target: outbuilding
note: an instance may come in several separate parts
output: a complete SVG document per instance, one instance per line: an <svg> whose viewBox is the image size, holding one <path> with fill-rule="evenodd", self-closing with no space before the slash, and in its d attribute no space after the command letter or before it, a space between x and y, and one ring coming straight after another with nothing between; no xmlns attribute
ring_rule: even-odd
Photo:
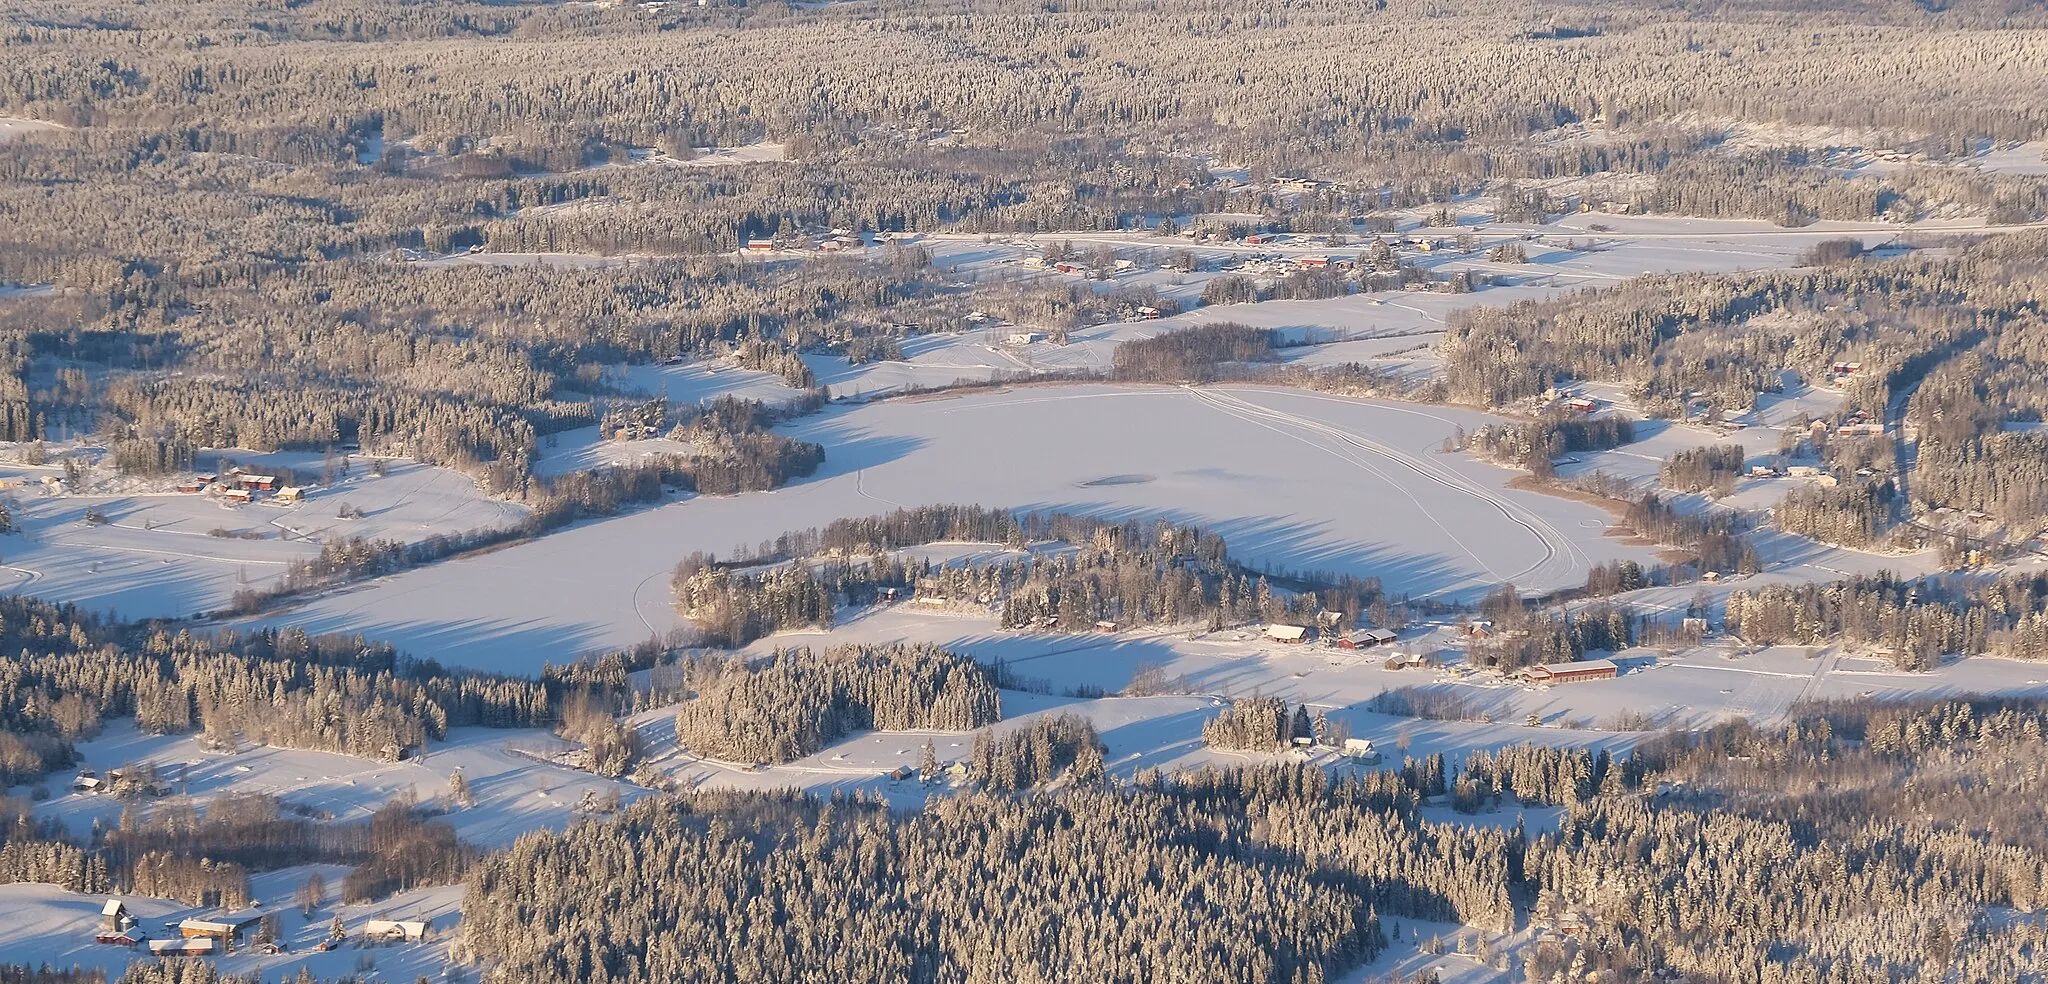
<svg viewBox="0 0 2048 984"><path fill-rule="evenodd" d="M1580 682L1594 680L1615 679L1619 674L1619 666L1610 659L1595 659L1561 663L1541 664L1524 668L1518 675L1526 682L1545 684Z"/></svg>
<svg viewBox="0 0 2048 984"><path fill-rule="evenodd" d="M1308 640L1308 629L1302 626L1279 624L1273 624L1266 627L1264 634L1267 639L1288 644L1299 644Z"/></svg>
<svg viewBox="0 0 2048 984"><path fill-rule="evenodd" d="M221 949L214 938L186 938L147 941L148 952L153 956L164 957L204 956L214 954Z"/></svg>
<svg viewBox="0 0 2048 984"><path fill-rule="evenodd" d="M261 913L253 913L243 916L228 916L212 919L187 918L178 924L180 935L187 940L209 940L218 941L224 949L231 948L252 927L258 924L262 918Z"/></svg>

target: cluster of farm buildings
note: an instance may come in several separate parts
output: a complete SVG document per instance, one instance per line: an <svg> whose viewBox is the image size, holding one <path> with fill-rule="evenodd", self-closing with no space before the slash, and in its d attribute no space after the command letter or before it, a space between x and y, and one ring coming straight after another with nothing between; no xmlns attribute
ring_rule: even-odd
<svg viewBox="0 0 2048 984"><path fill-rule="evenodd" d="M102 910L102 920L94 938L97 944L144 950L156 957L184 957L222 955L239 952L280 953L286 950L281 942L263 938L260 929L269 912L253 911L174 920L164 924L165 937L153 939L119 899L108 899ZM427 936L428 923L418 920L369 919L362 924L357 938L365 944L420 942ZM332 950L347 938L334 936L313 947L317 950Z"/></svg>
<svg viewBox="0 0 2048 984"><path fill-rule="evenodd" d="M298 503L308 495L308 490L302 486L281 484L279 477L275 475L249 473L234 469L225 474L200 473L183 480L175 487L177 492L189 494L210 494L232 503L249 503L263 497L282 504Z"/></svg>

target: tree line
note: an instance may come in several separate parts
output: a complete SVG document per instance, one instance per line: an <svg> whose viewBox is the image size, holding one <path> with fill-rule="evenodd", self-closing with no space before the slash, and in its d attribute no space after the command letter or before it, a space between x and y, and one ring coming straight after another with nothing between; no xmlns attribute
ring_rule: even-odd
<svg viewBox="0 0 2048 984"><path fill-rule="evenodd" d="M835 646L816 653L807 649L779 650L757 661L737 656L720 659L692 673L696 695L679 706L676 713L677 738L682 747L698 755L734 762L779 764L810 755L855 731L967 731L989 725L1000 719L1000 700L994 679L973 660L927 645Z"/></svg>

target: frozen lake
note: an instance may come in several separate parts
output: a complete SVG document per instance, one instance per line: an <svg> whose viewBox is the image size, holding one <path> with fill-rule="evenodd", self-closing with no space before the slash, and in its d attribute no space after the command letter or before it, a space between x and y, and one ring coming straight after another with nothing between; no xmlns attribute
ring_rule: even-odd
<svg viewBox="0 0 2048 984"><path fill-rule="evenodd" d="M677 626L667 579L675 562L697 549L725 555L791 530L920 504L967 503L1200 523L1226 536L1237 558L1263 567L1376 576L1397 593L1473 596L1502 581L1538 591L1581 583L1590 564L1619 557L1651 561L1649 552L1602 536L1608 516L1592 506L1505 488L1513 472L1434 450L1460 425L1470 429L1492 419L1479 412L1339 398L1281 389L1091 386L1028 387L951 397L890 401L827 411L788 430L829 448L819 475L782 490L723 498L697 498L559 532L536 542L398 575L321 598L271 620L319 631L362 632L448 664L523 673L588 652L630 645Z"/></svg>

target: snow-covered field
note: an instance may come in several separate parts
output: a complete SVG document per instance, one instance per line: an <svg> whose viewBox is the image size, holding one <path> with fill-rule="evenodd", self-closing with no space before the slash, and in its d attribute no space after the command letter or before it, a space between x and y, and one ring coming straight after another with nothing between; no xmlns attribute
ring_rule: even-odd
<svg viewBox="0 0 2048 984"><path fill-rule="evenodd" d="M507 525L524 518L526 507L485 497L471 479L452 471L387 458L381 478L373 474L370 460L354 456L347 474L328 484L315 484L307 498L296 504L280 504L273 498L236 506L214 495L174 492L179 476L143 480L114 476L79 494L60 494L42 480L63 474L54 457L44 466L0 464L0 478L14 483L4 491L21 532L0 537L0 589L132 616L181 616L224 608L236 590L269 584L291 561L317 555L323 541L336 536L415 541L434 535ZM322 455L305 453L208 452L198 462L211 470L230 458L253 474L289 469L314 479L322 473ZM344 503L362 515L344 520L339 514ZM88 523L88 512L106 519Z"/></svg>
<svg viewBox="0 0 2048 984"><path fill-rule="evenodd" d="M62 125L46 121L22 118L0 117L0 143L39 132L64 129Z"/></svg>
<svg viewBox="0 0 2048 984"><path fill-rule="evenodd" d="M1115 343L1198 323L1224 321L1315 334L1332 342L1285 352L1287 360L1313 366L1365 361L1433 367L1432 351L1408 351L1435 341L1450 316L1468 308L1551 298L1569 290L1606 287L1646 273L1719 273L1792 267L1819 242L1848 236L1873 245L1910 233L1936 234L1986 230L1981 222L1947 221L1909 224L1824 222L1789 230L1762 221L1591 214L1571 214L1544 225L1469 223L1459 229L1426 229L1411 217L1406 235L1447 238L1469 230L1479 243L1472 254L1445 249L1426 255L1404 251L1403 259L1440 275L1469 270L1494 276L1499 283L1468 294L1409 291L1377 292L1332 299L1195 307L1205 286L1253 257L1353 256L1368 249L1370 237L1357 236L1341 247L1304 239L1259 246L1194 241L1136 233L1052 234L1004 239L931 233L908 240L952 275L981 282L1041 280L1082 283L1080 275L1030 269L1024 263L1052 243L1068 243L1081 250L1108 247L1135 266L1107 280L1089 282L1098 293L1147 287L1191 310L1159 320L1099 325L1073 331L1069 343L1005 344L1008 334L1043 326L1015 325L918 337L905 343L906 360L855 366L831 356L806 357L818 379L838 395L870 394L1034 371L1107 368ZM1523 242L1530 262L1516 265L1486 261L1487 246L1510 240ZM1183 273L1160 268L1183 250L1200 260L1200 271Z"/></svg>
<svg viewBox="0 0 2048 984"><path fill-rule="evenodd" d="M603 796L616 789L629 801L638 788L541 760L565 746L545 730L453 729L447 741L430 746L426 754L393 764L327 752L246 745L233 754L210 751L193 735L156 736L138 732L130 719L110 722L101 737L77 745L83 758L79 768L100 771L144 763L154 764L176 793L204 800L225 792L274 794L288 806L305 807L340 821L361 820L393 798L404 794L451 810L445 818L468 841L503 847L528 830L563 827L574 820L587 792ZM124 802L113 797L64 791L68 776L55 774L48 784L54 797L37 805L37 816L58 822L78 837L88 836L95 822L110 825L118 820ZM472 807L457 808L450 798L450 775L460 769L476 801Z"/></svg>
<svg viewBox="0 0 2048 984"><path fill-rule="evenodd" d="M788 433L826 445L827 461L817 476L775 492L690 500L579 527L487 555L444 563L345 590L270 619L320 632L362 631L450 665L522 673L590 651L631 645L676 627L667 580L674 563L697 549L725 555L788 531L917 504L965 503L1195 522L1224 534L1239 559L1274 569L1336 571L1380 578L1395 592L1471 596L1505 581L1536 591L1580 583L1591 564L1620 556L1650 560L1648 551L1602 536L1608 517L1592 506L1506 488L1510 471L1435 451L1459 425L1471 428L1490 418L1471 411L1346 399L1283 389L1094 386L1031 387L841 407L799 422Z"/></svg>
<svg viewBox="0 0 2048 984"><path fill-rule="evenodd" d="M291 905L294 890L310 874L319 873L331 887L339 885L347 867L315 864L253 875L252 885L263 904L251 911L278 912L285 953L264 956L251 950L211 959L222 974L259 975L265 981L287 981L303 969L324 980L374 972L376 980L409 981L425 976L440 981L458 923L462 888L458 885L403 892L367 906L331 902L308 917ZM141 951L93 942L101 922L101 908L108 898L119 898L152 939L174 938L173 924L182 919L211 917L219 911L188 907L179 902L134 895L85 896L44 884L0 884L0 957L15 965L96 968L115 981L132 961L146 957ZM416 920L429 923L427 939L417 943L367 944L354 936L339 949L316 953L313 948L328 937L330 924L339 915L353 935L370 919Z"/></svg>

